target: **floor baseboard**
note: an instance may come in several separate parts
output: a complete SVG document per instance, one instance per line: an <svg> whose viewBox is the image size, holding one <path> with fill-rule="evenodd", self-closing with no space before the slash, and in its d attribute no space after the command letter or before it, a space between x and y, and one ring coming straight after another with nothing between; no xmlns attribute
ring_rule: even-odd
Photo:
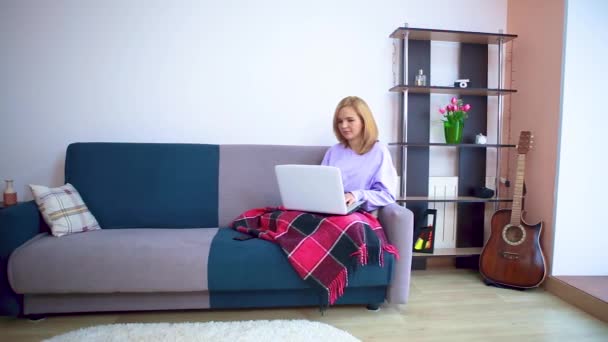
<svg viewBox="0 0 608 342"><path fill-rule="evenodd" d="M567 283L552 276L548 276L545 281L544 286L546 290L570 304L575 306L595 317L607 323L608 323L608 303L577 288Z"/></svg>

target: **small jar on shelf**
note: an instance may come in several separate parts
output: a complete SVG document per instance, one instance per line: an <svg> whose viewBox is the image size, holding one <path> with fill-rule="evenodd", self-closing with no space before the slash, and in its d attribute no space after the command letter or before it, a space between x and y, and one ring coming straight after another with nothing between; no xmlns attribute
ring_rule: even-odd
<svg viewBox="0 0 608 342"><path fill-rule="evenodd" d="M426 75L424 75L424 73L422 69L419 69L418 73L415 77L415 86L426 86Z"/></svg>

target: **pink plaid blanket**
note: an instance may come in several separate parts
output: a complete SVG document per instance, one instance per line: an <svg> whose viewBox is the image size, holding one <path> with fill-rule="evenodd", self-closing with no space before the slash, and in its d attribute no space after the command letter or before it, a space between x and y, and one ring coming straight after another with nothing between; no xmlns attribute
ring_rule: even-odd
<svg viewBox="0 0 608 342"><path fill-rule="evenodd" d="M329 216L296 211L291 211L280 208L267 207L248 210L233 221L232 228L244 233L279 244L287 256L290 263L302 279L317 287L326 290L328 303L331 305L342 296L348 281L348 272L373 261L383 267L383 252L385 251L399 257L397 249L388 243L384 231L376 218L369 213L359 212L343 216Z"/></svg>

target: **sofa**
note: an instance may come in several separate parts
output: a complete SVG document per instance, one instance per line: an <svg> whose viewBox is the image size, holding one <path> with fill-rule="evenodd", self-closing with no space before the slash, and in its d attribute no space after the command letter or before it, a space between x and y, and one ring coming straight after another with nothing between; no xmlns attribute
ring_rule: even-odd
<svg viewBox="0 0 608 342"><path fill-rule="evenodd" d="M75 187L103 229L57 237L51 235L33 200L0 210L0 315L33 316L61 313L145 310L319 306L319 293L296 275L278 245L259 239L239 241L233 239L239 232L229 228L232 220L247 209L281 205L273 167L278 164L319 164L327 147L315 146L175 144L163 143L73 143L67 147L65 162L65 181ZM347 288L335 305L352 304L376 306L384 302L404 305L408 299L412 252L413 215L409 210L396 203L378 210L378 217L390 242L399 249L400 259L384 252L384 267L368 265L350 273Z"/></svg>

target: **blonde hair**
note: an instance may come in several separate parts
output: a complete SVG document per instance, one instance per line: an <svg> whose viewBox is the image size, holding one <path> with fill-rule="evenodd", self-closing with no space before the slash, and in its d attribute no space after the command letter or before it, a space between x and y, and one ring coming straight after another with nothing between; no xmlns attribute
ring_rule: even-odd
<svg viewBox="0 0 608 342"><path fill-rule="evenodd" d="M371 150L378 138L378 129L372 113L366 102L361 98L354 96L349 96L341 100L336 107L333 120L333 130L335 135L339 142L349 147L359 154L364 154ZM362 142L361 146L355 147L348 145L348 142L341 134L338 127L338 114L343 107L350 107L357 113L363 124L362 135Z"/></svg>

